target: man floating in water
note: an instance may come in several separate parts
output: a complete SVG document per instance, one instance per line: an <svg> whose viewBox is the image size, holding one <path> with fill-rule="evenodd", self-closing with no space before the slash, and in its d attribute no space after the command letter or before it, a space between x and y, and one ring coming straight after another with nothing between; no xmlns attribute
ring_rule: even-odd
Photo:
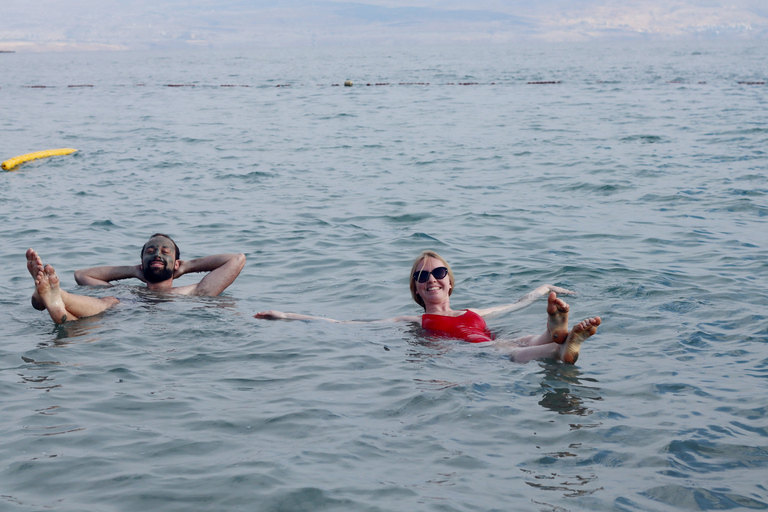
<svg viewBox="0 0 768 512"><path fill-rule="evenodd" d="M143 281L149 290L168 293L203 296L217 296L227 288L238 276L245 264L245 254L219 254L186 261L181 260L179 247L168 235L156 233L141 247L141 264L124 266L102 266L75 271L75 280L80 285L102 285L111 286L112 281L133 278ZM36 250L30 249L26 253L27 267L35 282L35 291L32 297L32 306L41 311L47 310L54 322L58 324L97 314L117 304L119 300L114 297L97 298L69 293L60 288L58 275L50 264L44 265ZM173 280L187 273L209 272L196 284L174 287Z"/></svg>

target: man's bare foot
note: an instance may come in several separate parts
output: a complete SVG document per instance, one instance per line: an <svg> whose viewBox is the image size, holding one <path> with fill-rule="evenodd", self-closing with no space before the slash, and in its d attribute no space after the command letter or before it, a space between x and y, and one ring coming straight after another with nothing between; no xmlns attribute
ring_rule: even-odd
<svg viewBox="0 0 768 512"><path fill-rule="evenodd" d="M27 267L34 280L37 276L38 270L43 267L42 261L38 254L31 248L26 251Z"/></svg>
<svg viewBox="0 0 768 512"><path fill-rule="evenodd" d="M69 320L75 320L75 318L68 314L64 304L59 286L59 279L51 265L46 265L39 269L35 279L36 287L36 292L41 302L55 323L60 324L64 323Z"/></svg>
<svg viewBox="0 0 768 512"><path fill-rule="evenodd" d="M33 281L37 279L38 272L42 271L43 267L42 261L38 254L31 248L26 251L27 267L30 274L33 278ZM31 300L32 306L39 311L45 310L45 307L36 290L32 295Z"/></svg>
<svg viewBox="0 0 768 512"><path fill-rule="evenodd" d="M574 326L564 343L560 349L560 360L566 363L573 364L578 360L581 343L596 333L598 327L601 323L600 317L593 317L585 320Z"/></svg>
<svg viewBox="0 0 768 512"><path fill-rule="evenodd" d="M568 336L568 319L569 305L557 297L555 292L551 292L548 297L547 313L548 313L547 329L552 337L552 341L556 343L561 344L565 341Z"/></svg>

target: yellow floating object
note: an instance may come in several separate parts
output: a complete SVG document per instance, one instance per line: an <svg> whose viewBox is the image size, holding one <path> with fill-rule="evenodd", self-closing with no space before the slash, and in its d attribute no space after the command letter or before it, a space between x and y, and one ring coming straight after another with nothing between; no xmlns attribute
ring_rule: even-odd
<svg viewBox="0 0 768 512"><path fill-rule="evenodd" d="M32 160L54 156L70 154L77 151L76 149L68 148L61 148L59 149L54 149L34 152L22 155L6 160L2 164L2 169L9 171L21 164Z"/></svg>

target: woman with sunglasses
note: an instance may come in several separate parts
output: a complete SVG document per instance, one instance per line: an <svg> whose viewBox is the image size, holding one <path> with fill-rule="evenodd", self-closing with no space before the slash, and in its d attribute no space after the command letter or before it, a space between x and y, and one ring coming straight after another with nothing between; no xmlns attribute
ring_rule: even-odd
<svg viewBox="0 0 768 512"><path fill-rule="evenodd" d="M536 359L556 359L573 364L578 359L581 343L596 332L602 320L598 317L589 318L576 325L569 333L568 322L569 306L555 295L574 293L565 289L549 285L544 285L527 294L512 304L487 308L451 309L449 299L454 287L454 277L450 266L444 258L432 251L424 251L415 261L411 269L410 290L414 301L424 308L425 314L421 316L402 316L379 321L407 321L421 324L422 328L436 334L475 343L493 342L495 347L511 355L516 362L526 362ZM488 329L484 318L521 309L548 294L547 311L548 315L547 328L543 334L526 336L515 340L496 340ZM307 320L319 319L334 322L342 322L334 319L274 311L259 312L254 317L264 319ZM353 320L342 323L359 323Z"/></svg>

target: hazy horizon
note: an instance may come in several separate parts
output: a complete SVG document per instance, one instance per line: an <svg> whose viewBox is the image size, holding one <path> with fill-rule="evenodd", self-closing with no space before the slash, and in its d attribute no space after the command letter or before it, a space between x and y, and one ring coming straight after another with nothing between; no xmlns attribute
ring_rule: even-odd
<svg viewBox="0 0 768 512"><path fill-rule="evenodd" d="M596 40L737 39L768 39L768 7L763 0L736 0L732 2L717 0L632 0L621 2L613 0L545 0L537 2L518 0L459 0L408 2L393 0L374 0L363 2L345 2L329 0L281 0L274 2L259 0L232 0L224 4L205 0L156 2L147 0L105 1L82 0L65 4L51 0L2 7L4 29L0 35L0 51L111 50L192 47L222 48L244 46L292 46L418 44L467 42L472 43L498 43L527 41L572 42Z"/></svg>

